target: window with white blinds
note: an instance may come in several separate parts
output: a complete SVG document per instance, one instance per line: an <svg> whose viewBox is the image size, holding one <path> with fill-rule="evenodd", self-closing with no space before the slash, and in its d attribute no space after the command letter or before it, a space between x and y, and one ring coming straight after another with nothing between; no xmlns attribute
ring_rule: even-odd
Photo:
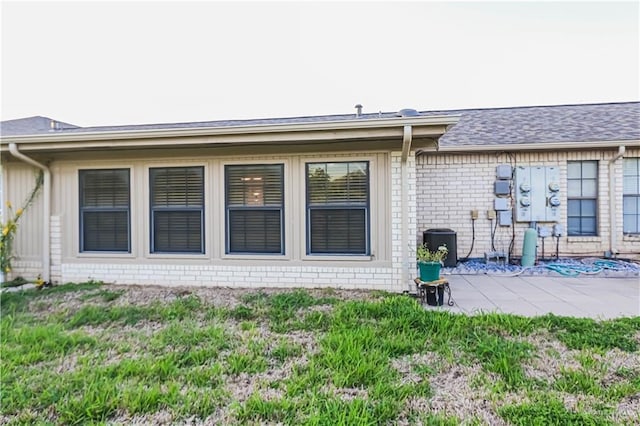
<svg viewBox="0 0 640 426"><path fill-rule="evenodd" d="M129 169L103 169L99 170L79 170L80 242L80 252L130 252L130 174Z"/></svg>
<svg viewBox="0 0 640 426"><path fill-rule="evenodd" d="M151 238L151 253L204 253L204 167L168 167L166 168L149 168L150 182Z"/></svg>
<svg viewBox="0 0 640 426"><path fill-rule="evenodd" d="M307 241L307 254L348 255L366 255L370 254L369 236L369 163L365 161L358 162L336 162L306 163Z"/></svg>
<svg viewBox="0 0 640 426"><path fill-rule="evenodd" d="M284 254L284 233L283 229L284 213L284 197L283 164L266 164L262 165L225 165L226 195L226 254Z"/></svg>

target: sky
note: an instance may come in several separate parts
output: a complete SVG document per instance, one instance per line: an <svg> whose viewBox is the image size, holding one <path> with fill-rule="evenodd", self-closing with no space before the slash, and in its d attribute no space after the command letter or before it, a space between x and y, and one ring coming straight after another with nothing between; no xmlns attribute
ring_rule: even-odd
<svg viewBox="0 0 640 426"><path fill-rule="evenodd" d="M355 113L354 105L361 104L365 113L396 111L403 108L427 110L640 101L640 0L627 2L409 1L344 2L314 1L285 2L213 1L12 2L1 1L1 120L39 115L83 126L177 122Z"/></svg>

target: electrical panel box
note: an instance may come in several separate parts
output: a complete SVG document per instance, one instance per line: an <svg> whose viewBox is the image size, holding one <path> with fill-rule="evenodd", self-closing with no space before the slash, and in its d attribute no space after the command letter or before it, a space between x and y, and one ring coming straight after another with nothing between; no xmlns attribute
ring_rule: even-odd
<svg viewBox="0 0 640 426"><path fill-rule="evenodd" d="M507 164L501 164L496 167L496 178L500 180L510 180L512 176L512 169L511 165Z"/></svg>
<svg viewBox="0 0 640 426"><path fill-rule="evenodd" d="M551 236L551 228L547 226L542 226L538 227L538 236L542 238L546 238Z"/></svg>
<svg viewBox="0 0 640 426"><path fill-rule="evenodd" d="M494 184L494 191L495 195L509 195L510 193L510 181L502 180L496 180Z"/></svg>
<svg viewBox="0 0 640 426"><path fill-rule="evenodd" d="M509 200L508 198L495 198L494 201L494 210L501 211L508 210L510 209Z"/></svg>
<svg viewBox="0 0 640 426"><path fill-rule="evenodd" d="M503 211L499 211L498 214L498 224L501 226L511 226L513 221L512 212L511 210L505 210Z"/></svg>
<svg viewBox="0 0 640 426"><path fill-rule="evenodd" d="M566 235L565 229L563 225L561 224L554 224L553 227L552 235L556 237L560 237Z"/></svg>
<svg viewBox="0 0 640 426"><path fill-rule="evenodd" d="M561 205L559 180L560 176L558 167L550 166L518 166L515 171L515 196L516 200L515 210L517 222L557 222L560 218L560 203Z"/></svg>

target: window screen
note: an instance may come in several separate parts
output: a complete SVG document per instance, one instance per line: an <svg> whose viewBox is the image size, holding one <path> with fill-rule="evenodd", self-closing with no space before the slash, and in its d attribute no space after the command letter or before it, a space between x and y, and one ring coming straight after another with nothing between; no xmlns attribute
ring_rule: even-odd
<svg viewBox="0 0 640 426"><path fill-rule="evenodd" d="M100 170L79 170L80 242L80 252L130 252L130 174L128 169L104 169Z"/></svg>

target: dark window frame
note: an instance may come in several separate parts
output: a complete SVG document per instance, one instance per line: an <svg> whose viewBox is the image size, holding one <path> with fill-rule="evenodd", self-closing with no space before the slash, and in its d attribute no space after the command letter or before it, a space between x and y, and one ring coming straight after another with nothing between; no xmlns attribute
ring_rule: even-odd
<svg viewBox="0 0 640 426"><path fill-rule="evenodd" d="M305 191L306 241L306 255L311 256L371 256L371 239L370 235L371 231L371 172L370 161L366 160L348 160L346 161L309 161L305 163ZM309 189L309 168L313 165L324 164L327 168L329 164L355 164L364 162L366 171L366 203L326 203L324 204L311 202L311 192ZM312 225L312 215L314 211L324 211L322 210L356 211L360 210L363 211L364 243L364 250L361 252L318 251L312 251L313 242L312 239L313 232Z"/></svg>
<svg viewBox="0 0 640 426"><path fill-rule="evenodd" d="M623 166L623 235L640 235L640 158L623 158L624 163L633 161L636 163L635 168L635 174L627 174L627 167ZM626 221L627 216L631 217L635 217L636 227L635 225L635 230L629 230L625 227L627 222ZM624 208L627 204L626 200L633 200L632 204L635 204L636 213L626 213ZM636 185L636 191L632 192L626 185L627 178L634 178L637 180Z"/></svg>
<svg viewBox="0 0 640 426"><path fill-rule="evenodd" d="M225 182L225 254L230 255L246 255L269 256L281 256L285 254L285 226L284 163L275 163L253 164L228 164L224 166ZM279 211L280 233L280 250L277 252L254 250L232 250L231 243L231 216L236 213L260 212L258 211L271 212ZM252 206L245 203L242 205L238 204L230 205L230 171L235 168L240 168L257 169L261 167L278 167L280 174L280 205L270 204Z"/></svg>
<svg viewBox="0 0 640 426"><path fill-rule="evenodd" d="M567 192L567 236L590 237L599 236L598 230L599 226L598 219L599 212L598 205L599 194L598 193L599 167L599 162L596 160L580 160L576 161L568 161L566 165L573 164L580 164L580 177L570 177L567 170L567 187L570 181L580 181L581 192L581 196L572 196ZM594 181L596 193L595 196L586 196L582 195L583 191L583 183L588 180ZM586 163L595 164L596 172L595 178L584 178L583 167ZM583 214L583 201L592 201L594 204L594 215L587 215ZM578 201L580 205L578 215L569 215L569 204L573 201ZM593 231L583 229L583 219L594 219L594 227ZM568 225L572 218L579 221L578 233L572 232L572 227Z"/></svg>
<svg viewBox="0 0 640 426"><path fill-rule="evenodd" d="M200 255L205 253L205 187L206 183L204 166L169 166L165 167L150 167L148 171L149 185L150 245L150 254L156 254ZM153 173L157 171L167 170L169 169L177 170L180 169L196 169L200 171L201 181L201 191L200 195L202 202L200 206L188 206L183 205L177 206L155 206L153 201L155 192L153 181ZM200 248L191 250L164 250L156 247L156 237L155 233L156 223L156 213L179 213L181 212L199 212L200 226Z"/></svg>
<svg viewBox="0 0 640 426"><path fill-rule="evenodd" d="M130 168L111 168L107 169L78 169L79 205L79 253L123 253L130 254L132 250L131 221L131 173ZM90 249L86 247L85 229L87 220L85 216L92 213L126 213L127 221L127 249L108 248L102 249ZM106 172L117 172L126 173L127 187L127 207L88 207L84 205L84 194L86 182L86 176L92 173L103 173Z"/></svg>

